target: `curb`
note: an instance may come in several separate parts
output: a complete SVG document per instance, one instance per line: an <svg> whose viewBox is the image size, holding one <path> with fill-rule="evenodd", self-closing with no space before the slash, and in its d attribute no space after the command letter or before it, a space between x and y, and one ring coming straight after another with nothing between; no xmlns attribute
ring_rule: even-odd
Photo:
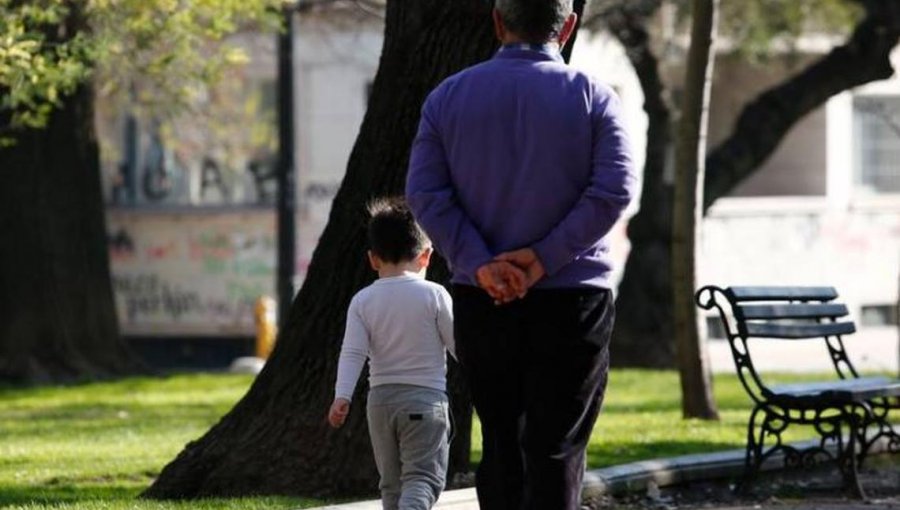
<svg viewBox="0 0 900 510"><path fill-rule="evenodd" d="M675 457L641 461L586 471L583 483L583 499L595 498L600 496L645 491L650 486L662 487L698 481L742 476L744 467L745 448L711 453L692 454ZM434 508L442 510L479 510L475 488L444 491ZM346 504L318 507L308 510L382 510L380 499ZM761 471L770 471L782 469L784 456L777 453L763 463ZM801 449L819 445L818 439L788 444L794 448ZM887 451L886 441L880 441L872 446L869 454L879 454ZM828 450L834 452L834 448L829 446Z"/></svg>

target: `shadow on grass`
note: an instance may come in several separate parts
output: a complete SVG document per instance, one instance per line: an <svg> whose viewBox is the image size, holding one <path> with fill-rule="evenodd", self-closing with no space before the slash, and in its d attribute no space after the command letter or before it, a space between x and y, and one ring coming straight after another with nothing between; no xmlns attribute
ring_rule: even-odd
<svg viewBox="0 0 900 510"><path fill-rule="evenodd" d="M58 508L95 508L130 509L137 508L236 509L245 508L254 509L291 509L308 508L329 503L340 503L344 500L327 501L288 496L260 496L225 498L213 498L197 500L150 500L140 499L139 495L150 483L116 485L103 478L81 479L53 479L36 487L26 487L0 484L0 508L17 507ZM120 478L110 477L113 482ZM130 481L131 476L123 478ZM86 481L85 485L78 484Z"/></svg>
<svg viewBox="0 0 900 510"><path fill-rule="evenodd" d="M170 428L200 424L212 424L224 413L222 406L210 404L198 403L190 405L182 404L167 404L145 405L140 404L120 405L112 405L89 403L58 405L44 409L10 410L0 413L0 430L5 440L24 439L36 439L71 438L78 435L107 434L117 430L159 430L159 423L165 423ZM64 423L65 427L60 427L60 423Z"/></svg>
<svg viewBox="0 0 900 510"><path fill-rule="evenodd" d="M0 484L0 507L23 505L58 505L82 503L86 501L100 500L105 501L130 501L135 499L143 488L120 485L98 485L82 486L65 483L55 483L51 482L32 487L28 487Z"/></svg>
<svg viewBox="0 0 900 510"><path fill-rule="evenodd" d="M254 376L246 374L233 374L211 371L202 373L192 372L177 372L142 375L138 374L116 377L41 384L12 384L8 382L0 382L0 399L5 400L63 397L87 392L96 397L108 396L117 397L139 393L154 393L193 390L197 384L214 384L218 389L223 383L228 387L248 389Z"/></svg>

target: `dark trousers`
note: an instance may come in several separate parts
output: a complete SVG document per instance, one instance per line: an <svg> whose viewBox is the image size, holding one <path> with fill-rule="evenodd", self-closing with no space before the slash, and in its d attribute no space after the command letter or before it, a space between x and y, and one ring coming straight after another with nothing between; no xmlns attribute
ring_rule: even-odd
<svg viewBox="0 0 900 510"><path fill-rule="evenodd" d="M458 285L453 288L455 331L457 354L470 383L475 409L481 421L483 441L483 457L476 474L476 486L481 510L578 510L585 464L585 450L605 392L609 363L608 345L614 319L614 309L611 291L603 289L533 289L522 299L498 307L485 292L477 287Z"/></svg>

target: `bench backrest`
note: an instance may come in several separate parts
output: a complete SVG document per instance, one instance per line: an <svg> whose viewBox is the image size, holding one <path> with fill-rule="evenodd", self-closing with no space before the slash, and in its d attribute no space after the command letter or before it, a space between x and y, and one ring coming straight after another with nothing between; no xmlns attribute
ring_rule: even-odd
<svg viewBox="0 0 900 510"><path fill-rule="evenodd" d="M696 301L700 307L709 310L717 308L729 341L739 377L752 398L759 401L767 391L754 367L748 348L748 341L752 338L797 340L815 338L823 339L827 345L831 359L839 376L844 379L859 376L847 356L841 336L855 333L855 324L848 318L849 312L844 304L833 302L839 297L834 287L797 287L775 286L756 287L744 286L722 288L714 286L705 286L696 293Z"/></svg>

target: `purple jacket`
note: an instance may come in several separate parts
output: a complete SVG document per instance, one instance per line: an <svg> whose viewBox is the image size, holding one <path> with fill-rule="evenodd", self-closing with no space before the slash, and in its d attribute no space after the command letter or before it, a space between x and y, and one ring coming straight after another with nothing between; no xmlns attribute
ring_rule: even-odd
<svg viewBox="0 0 900 510"><path fill-rule="evenodd" d="M548 274L536 285L540 288L610 287L611 260L606 236L633 197L636 183L629 142L623 124L620 103L613 90L565 64L554 46L513 45L502 48L495 57L446 79L426 99L411 154L405 193L415 216L453 270L452 282L475 285L475 271L501 252L532 246Z"/></svg>

